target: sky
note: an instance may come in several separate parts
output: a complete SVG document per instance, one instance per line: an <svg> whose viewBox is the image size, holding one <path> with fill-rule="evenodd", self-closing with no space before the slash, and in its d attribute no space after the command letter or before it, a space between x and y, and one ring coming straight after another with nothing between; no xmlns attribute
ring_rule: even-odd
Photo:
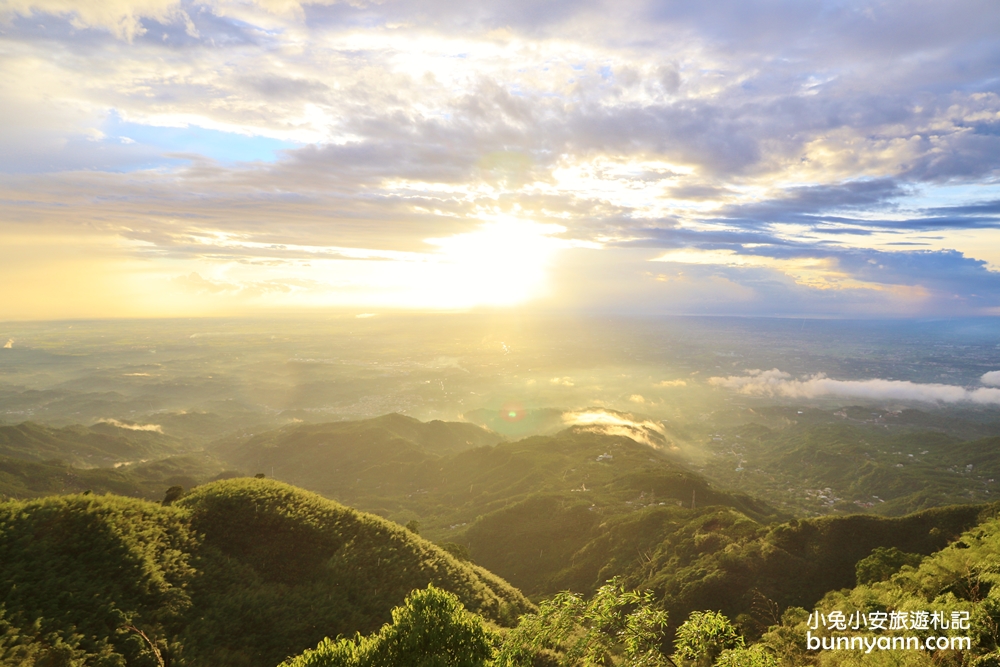
<svg viewBox="0 0 1000 667"><path fill-rule="evenodd" d="M265 0L0 0L0 320L251 314L279 310L353 309L368 316L382 309L536 309L628 314L711 314L798 317L932 317L1000 315L1000 8L995 0L936 1L721 0L708 3L626 0L482 0L333 1Z"/></svg>

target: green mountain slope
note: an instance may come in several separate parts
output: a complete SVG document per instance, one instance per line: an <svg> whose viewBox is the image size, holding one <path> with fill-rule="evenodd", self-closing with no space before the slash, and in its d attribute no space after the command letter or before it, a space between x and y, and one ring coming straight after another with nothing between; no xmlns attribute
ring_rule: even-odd
<svg viewBox="0 0 1000 667"><path fill-rule="evenodd" d="M641 558L616 572L607 567L601 575L621 574L629 587L655 589L673 619L681 619L697 609L718 610L735 619L746 614L758 624L768 625L768 615L792 606L810 607L827 592L854 585L856 564L878 547L895 547L904 552L926 555L946 546L962 532L997 512L1000 506L967 505L931 509L903 517L889 518L866 515L816 518L766 526L758 525L730 509L707 510L703 515L674 530L665 517L648 516L642 530L652 544L658 524L670 531L661 543L650 545ZM626 543L619 531L610 531L603 543L593 547L599 554L586 554L593 560L611 562L622 555Z"/></svg>
<svg viewBox="0 0 1000 667"><path fill-rule="evenodd" d="M403 523L416 519L423 533L438 541L458 543L470 549L473 560L491 570L500 571L531 595L551 594L567 586L587 591L604 582L598 578L605 565L562 575L577 554L605 531L605 525L653 506L683 522L689 520L691 504L729 507L763 522L781 517L774 509L745 495L721 491L682 464L674 454L639 443L627 437L593 432L581 427L567 429L553 436L541 436L442 454L429 450L427 444L398 436L398 423L417 429L431 427L396 415L377 420L324 425L300 425L258 435L243 442L228 441L214 450L231 465L262 470L288 481ZM443 424L435 428L462 429L462 436L472 427L464 424ZM634 548L631 558L640 558Z"/></svg>
<svg viewBox="0 0 1000 667"><path fill-rule="evenodd" d="M870 512L896 516L931 507L959 503L994 501L1000 476L1000 461L993 454L1000 443L994 424L991 436L980 435L990 424L971 432L978 436L967 441L944 429L928 430L927 415L913 411L871 413L871 409L846 408L832 413L820 410L757 410L750 416L756 421L714 431L703 437L702 447L707 454L702 471L724 488L740 489L797 514L812 514L836 512Z"/></svg>
<svg viewBox="0 0 1000 667"><path fill-rule="evenodd" d="M787 556L812 558L814 568L836 570L831 574L803 571L801 564L785 569L784 576L814 589L855 573L873 583L828 592L816 606L818 614L812 617L802 606L785 608L754 589L758 604L747 613L740 613L735 624L718 611L665 612L656 608L654 592L632 593L619 581L604 586L588 601L567 593L542 603L538 614L524 615L515 630L496 636L448 594L431 589L414 592L404 606L393 611L394 622L368 637L324 641L281 667L379 666L402 664L467 665L569 665L610 664L633 665L682 665L686 667L769 667L842 666L991 667L1000 660L1000 574L996 573L1000 549L1000 523L995 516L999 506L950 508L899 519L860 516L791 523L771 528L764 537ZM699 527L715 535L743 536L742 545L761 538L745 518L728 524L714 511L699 518ZM928 557L878 549L853 567L851 561L880 531L917 549L934 551ZM972 527L951 544L935 552L933 544L942 540L941 526L957 521L971 522ZM881 614L884 628L829 628L838 612L847 625L857 612L872 620ZM837 636L866 639L853 650L822 650ZM771 576L758 580L771 593L780 568L788 566L778 558ZM935 637L935 646L912 645L904 649L889 643L895 637L901 647L906 636L916 643ZM719 601L703 595L699 610ZM861 564L882 563L880 568L862 570ZM898 614L903 617L902 628L892 629ZM701 576L711 580L711 568ZM724 582L709 582L722 589ZM917 628L919 613L925 618Z"/></svg>
<svg viewBox="0 0 1000 667"><path fill-rule="evenodd" d="M24 422L18 425L0 425L0 456L35 461L59 460L80 468L108 467L118 463L162 458L192 450L183 441L154 430L146 430L119 422L101 422L88 427L79 425L55 428L31 422Z"/></svg>
<svg viewBox="0 0 1000 667"><path fill-rule="evenodd" d="M622 436L610 436L574 427L554 436L538 436L515 442L498 442L500 437L469 424L438 422L424 424L398 414L372 420L288 427L249 438L218 443L212 451L234 467L265 472L279 478L368 510L380 510L398 520L415 517L437 537L448 531L447 526L472 521L479 515L515 503L539 492L579 492L603 505L630 510L632 498L651 493L660 501L690 504L694 491L699 503L732 505L754 516L772 516L775 510L744 495L715 490L701 475L690 471L674 456Z"/></svg>
<svg viewBox="0 0 1000 667"><path fill-rule="evenodd" d="M174 485L189 488L208 481L242 475L234 471L227 471L222 463L213 457L197 453L110 468L76 468L57 460L40 462L0 456L0 499L25 499L57 494L82 493L88 491L98 494L108 493L150 500L161 500L166 490Z"/></svg>
<svg viewBox="0 0 1000 667"><path fill-rule="evenodd" d="M890 570L881 580L841 590L832 590L815 604L815 610L825 616L840 611L846 619L859 612L866 618L873 612L903 614L903 628L870 628L866 622L857 630L839 631L818 620L810 625L808 615L814 608L792 609L761 638L759 645L780 658L782 667L797 667L805 665L852 666L897 664L918 667L971 665L982 667L1000 664L1000 580L997 564L1000 559L1000 522L993 511L984 514L981 521L963 533L950 545L926 557L916 566L904 565L893 574ZM822 650L823 641L831 642L834 636L865 636L873 645L880 640L889 643L892 637L915 637L921 645L908 649L884 650ZM968 637L968 644L946 642L946 646L935 645L929 648L922 643L931 636ZM948 627L943 627L932 617L920 625L914 613L938 615ZM952 627L953 613L968 620L963 627ZM819 650L808 650L807 631L813 635Z"/></svg>
<svg viewBox="0 0 1000 667"><path fill-rule="evenodd" d="M437 460L448 453L498 443L501 437L470 424L434 421L426 423L396 413L368 420L319 424L298 424L246 437L230 438L215 444L210 451L233 466L247 471L260 472L368 509L373 506L364 502L366 498L392 496L407 488L407 477L416 466Z"/></svg>
<svg viewBox="0 0 1000 667"><path fill-rule="evenodd" d="M22 654L34 653L52 660L63 654L103 665L157 665L151 646L155 645L170 665L273 665L329 636L371 631L389 619L389 611L412 590L432 584L456 594L466 607L498 622L510 622L530 606L517 590L481 568L464 563L399 526L284 484L266 480L232 479L203 486L171 507L115 496L72 495L25 502L0 502L0 597L5 603L0 625L7 624L6 643L14 642Z"/></svg>

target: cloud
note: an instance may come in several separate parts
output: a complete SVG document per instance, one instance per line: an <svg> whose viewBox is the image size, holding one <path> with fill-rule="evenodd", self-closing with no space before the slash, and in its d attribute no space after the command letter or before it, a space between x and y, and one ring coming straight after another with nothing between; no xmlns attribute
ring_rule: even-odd
<svg viewBox="0 0 1000 667"><path fill-rule="evenodd" d="M622 413L596 408L586 410L566 412L562 414L562 420L565 425L577 427L587 431L610 435L624 436L657 449L674 448L668 440L662 425L654 421L646 419L638 419L629 413Z"/></svg>
<svg viewBox="0 0 1000 667"><path fill-rule="evenodd" d="M674 380L664 380L659 382L654 385L655 387L664 388L684 387L687 386L687 382L685 380L678 379Z"/></svg>
<svg viewBox="0 0 1000 667"><path fill-rule="evenodd" d="M960 386L930 383L915 383L906 381L875 379L856 381L835 380L819 374L803 379L792 379L791 375L778 369L765 371L749 370L745 376L712 377L708 381L710 385L733 390L746 395L794 398L798 399L828 396L853 397L880 400L914 401L936 403L949 403L970 402L980 404L1000 404L1000 389L986 388L968 389Z"/></svg>
<svg viewBox="0 0 1000 667"><path fill-rule="evenodd" d="M991 371L986 373L980 378L980 382L985 385L993 387L1000 387L1000 371Z"/></svg>
<svg viewBox="0 0 1000 667"><path fill-rule="evenodd" d="M118 428L130 430L163 433L162 426L153 424L147 424L143 425L137 424L131 424L119 421L115 419L110 418L101 420L97 423L109 424Z"/></svg>
<svg viewBox="0 0 1000 667"><path fill-rule="evenodd" d="M819 231L863 234L878 230L934 230L964 228L1000 228L1000 207L995 200L969 205L945 206L905 209L899 207L912 192L912 187L905 187L898 177L849 181L836 184L791 187L763 201L722 207L714 221L737 225L742 229L765 229L778 223L805 225Z"/></svg>
<svg viewBox="0 0 1000 667"><path fill-rule="evenodd" d="M9 349L13 348L14 340L13 338L9 339L8 340L3 347L5 349Z"/></svg>
<svg viewBox="0 0 1000 667"><path fill-rule="evenodd" d="M1000 244L982 240L1000 224L1000 133L999 44L1000 7L974 0L872 5L752 0L675 6L649 0L557 2L300 2L296 0L11 0L3 5L5 59L0 81L0 150L8 157L0 198L4 236L14 224L54 230L71 224L114 238L115 253L156 273L184 274L174 287L245 305L249 294L294 294L303 279L340 296L366 310L386 303L389 282L404 302L406 253L429 255L426 240L457 237L500 217L562 228L557 237L601 252L618 282L582 293L576 274L532 273L564 302L662 312L978 314L1000 306L994 268L1000 265ZM650 269L644 249L693 249L716 261ZM382 268L330 269L347 258L377 260Z"/></svg>
<svg viewBox="0 0 1000 667"><path fill-rule="evenodd" d="M174 18L186 19L189 24L191 19L180 9L178 0L103 0L99 2L76 2L72 0L7 0L3 9L6 13L28 16L42 14L70 17L72 25L78 29L95 27L107 30L117 37L131 42L135 37L146 33L142 23L143 18L166 22Z"/></svg>
<svg viewBox="0 0 1000 667"><path fill-rule="evenodd" d="M283 282L275 281L240 283L218 280L206 279L196 272L176 277L172 281L181 288L198 293L207 294L213 294L232 293L253 296L258 296L270 293L288 293L294 290L293 286Z"/></svg>

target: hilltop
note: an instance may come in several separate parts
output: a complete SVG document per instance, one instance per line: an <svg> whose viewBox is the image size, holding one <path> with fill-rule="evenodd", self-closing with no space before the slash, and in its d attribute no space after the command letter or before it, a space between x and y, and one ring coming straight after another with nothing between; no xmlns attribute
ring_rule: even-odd
<svg viewBox="0 0 1000 667"><path fill-rule="evenodd" d="M209 451L233 467L264 472L275 477L402 522L418 517L428 534L446 538L457 524L468 524L478 516L506 507L539 493L578 494L624 511L631 509L633 496L654 493L656 501L690 505L693 491L699 503L732 505L756 517L775 516L776 510L745 495L728 493L712 486L704 477L691 471L673 452L639 443L627 437L597 433L576 426L552 436L536 436L511 443L496 434L470 424L450 422L422 422L399 415L388 415L376 419L313 425L294 425L241 439L229 439L215 444Z"/></svg>
<svg viewBox="0 0 1000 667"><path fill-rule="evenodd" d="M173 665L208 664L271 667L325 637L377 629L411 590L432 584L455 594L467 608L499 623L510 623L531 606L517 590L483 569L460 560L398 525L279 482L241 478L204 485L171 506L115 496L74 495L0 503L0 596L5 602L2 619L9 651L38 660L60 656L102 664L156 665L152 645Z"/></svg>
<svg viewBox="0 0 1000 667"><path fill-rule="evenodd" d="M567 589L589 594L614 575L639 588L653 588L676 618L708 603L735 616L750 612L762 597L781 607L811 604L828 590L853 584L854 564L877 547L894 547L928 555L977 520L983 506L950 506L894 519L849 515L794 520L758 498L720 488L686 465L677 452L574 426L549 437L544 435L441 454L407 439L392 437L375 420L347 424L292 426L229 446L230 464L259 457L260 463L275 462L275 474L346 502L403 522L419 520L422 533L436 540L465 546L473 561L498 574L531 596L542 597ZM364 432L367 439L337 435Z"/></svg>

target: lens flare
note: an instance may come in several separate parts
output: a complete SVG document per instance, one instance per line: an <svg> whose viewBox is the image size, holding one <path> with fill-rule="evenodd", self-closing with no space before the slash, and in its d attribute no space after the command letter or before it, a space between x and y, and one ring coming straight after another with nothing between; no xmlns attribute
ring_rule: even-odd
<svg viewBox="0 0 1000 667"><path fill-rule="evenodd" d="M523 420L526 414L525 409L522 404L515 402L509 402L500 407L500 418L508 422L517 422Z"/></svg>

